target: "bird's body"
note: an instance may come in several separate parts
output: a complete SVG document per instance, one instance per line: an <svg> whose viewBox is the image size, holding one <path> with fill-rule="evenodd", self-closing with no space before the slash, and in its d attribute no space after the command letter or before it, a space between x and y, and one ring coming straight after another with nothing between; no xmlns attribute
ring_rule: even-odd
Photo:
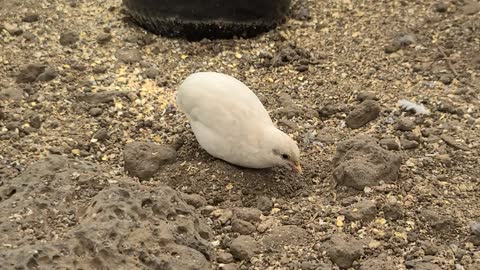
<svg viewBox="0 0 480 270"><path fill-rule="evenodd" d="M279 161L272 157L272 151L276 151L275 141L284 144L292 144L290 137L276 128L260 100L246 85L232 77L224 74L211 72L200 72L190 75L180 86L176 98L179 109L185 113L190 123L192 129L200 145L211 155L236 165L252 168L265 168L278 165ZM288 149L290 155L295 155L299 151L295 144L293 149Z"/></svg>

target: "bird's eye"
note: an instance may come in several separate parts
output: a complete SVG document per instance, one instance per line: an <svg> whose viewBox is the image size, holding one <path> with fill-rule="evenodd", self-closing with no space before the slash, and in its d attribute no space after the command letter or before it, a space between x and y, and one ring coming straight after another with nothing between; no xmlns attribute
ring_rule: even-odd
<svg viewBox="0 0 480 270"><path fill-rule="evenodd" d="M282 158L285 159L289 159L289 156L286 154L282 154Z"/></svg>

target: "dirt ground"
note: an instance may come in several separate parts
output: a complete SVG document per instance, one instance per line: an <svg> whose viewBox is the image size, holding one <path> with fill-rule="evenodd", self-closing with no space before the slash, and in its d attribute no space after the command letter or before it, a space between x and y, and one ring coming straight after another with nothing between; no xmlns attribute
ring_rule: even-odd
<svg viewBox="0 0 480 270"><path fill-rule="evenodd" d="M152 35L135 26L122 9L121 0L0 1L0 269L406 269L429 270L435 269L480 270L480 3L476 1L330 1L298 0L287 23L256 38L191 42ZM212 158L199 147L183 115L175 109L174 94L179 83L192 72L209 70L226 73L239 79L255 91L279 127L293 136L299 144L304 174L299 176L285 169L253 170L239 168ZM401 109L397 102L402 99L423 105L430 113L416 114ZM157 149L160 157L150 155ZM152 163L153 170L143 168Z"/></svg>

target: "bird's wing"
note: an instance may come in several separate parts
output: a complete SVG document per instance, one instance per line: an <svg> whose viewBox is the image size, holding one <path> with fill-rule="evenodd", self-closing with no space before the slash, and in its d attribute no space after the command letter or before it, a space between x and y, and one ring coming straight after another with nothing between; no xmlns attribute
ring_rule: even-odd
<svg viewBox="0 0 480 270"><path fill-rule="evenodd" d="M258 146L261 134L257 134L266 126L273 125L270 117L257 96L241 82L215 74L211 76L205 73L206 76L192 77L198 74L192 75L181 85L177 94L177 105L187 116L200 144L210 153L219 157L231 154L231 152L240 147L252 147L252 149Z"/></svg>

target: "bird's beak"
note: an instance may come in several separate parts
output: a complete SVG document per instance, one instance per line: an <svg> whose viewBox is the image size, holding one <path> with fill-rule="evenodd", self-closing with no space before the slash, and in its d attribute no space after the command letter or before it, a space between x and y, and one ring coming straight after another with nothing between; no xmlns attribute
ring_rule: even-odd
<svg viewBox="0 0 480 270"><path fill-rule="evenodd" d="M297 173L302 174L302 168L299 162L295 162L297 163L293 163L291 164L293 169L297 172Z"/></svg>

